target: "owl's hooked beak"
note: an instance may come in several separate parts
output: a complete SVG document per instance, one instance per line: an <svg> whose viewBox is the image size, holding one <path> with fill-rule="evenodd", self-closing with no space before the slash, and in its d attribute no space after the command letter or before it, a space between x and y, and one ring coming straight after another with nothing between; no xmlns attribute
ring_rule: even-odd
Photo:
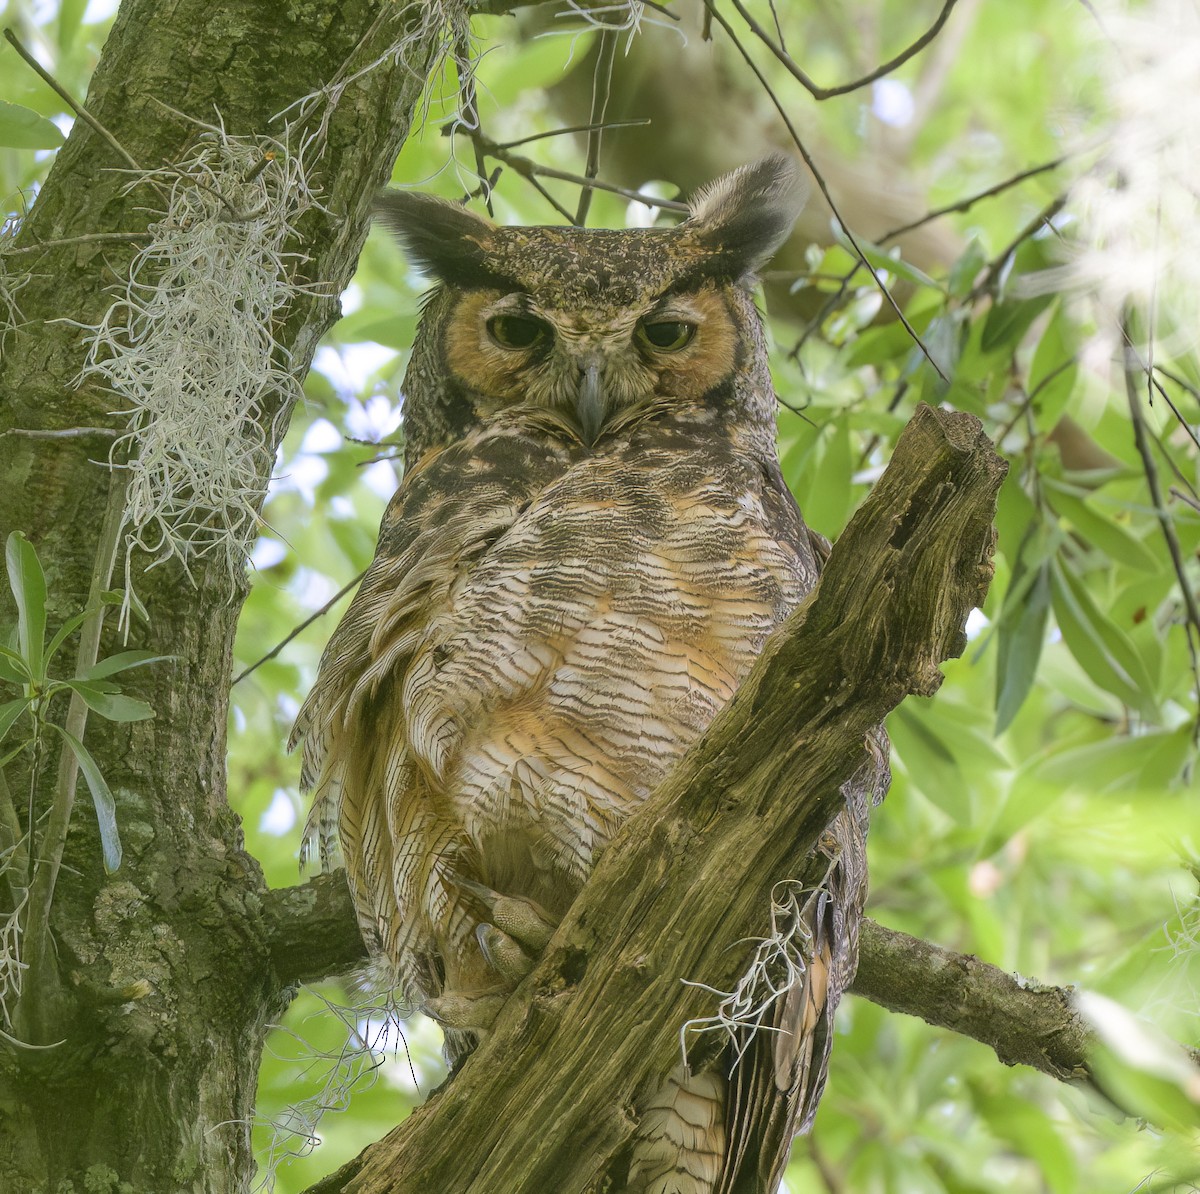
<svg viewBox="0 0 1200 1194"><path fill-rule="evenodd" d="M593 446L600 433L609 412L610 400L603 382L603 367L601 362L593 358L582 365L575 405L577 420L587 447Z"/></svg>

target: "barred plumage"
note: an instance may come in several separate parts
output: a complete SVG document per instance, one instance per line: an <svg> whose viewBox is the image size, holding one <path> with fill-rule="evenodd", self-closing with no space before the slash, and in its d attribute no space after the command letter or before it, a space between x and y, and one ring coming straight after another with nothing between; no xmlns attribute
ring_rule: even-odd
<svg viewBox="0 0 1200 1194"><path fill-rule="evenodd" d="M747 282L786 233L799 205L793 167L775 157L717 180L678 229L631 232L496 228L460 208L424 196L392 194L383 216L442 285L426 308L405 387L408 474L385 515L375 560L329 645L293 736L305 739L303 784L316 794L309 828L327 865L338 839L365 940L406 996L444 1021L451 1061L463 1056L572 901L607 842L727 702L773 630L815 585L822 545L807 531L780 475L773 445L775 407L758 315ZM776 1009L777 1032L759 1034L733 1073L669 1074L644 1105L624 1189L695 1194L738 1190L751 1173L779 1173L795 1126L811 1118L824 1080L833 1010L853 973L865 881L866 789L882 783L883 760L848 794L848 808L830 825L830 880L811 902L805 974Z"/></svg>

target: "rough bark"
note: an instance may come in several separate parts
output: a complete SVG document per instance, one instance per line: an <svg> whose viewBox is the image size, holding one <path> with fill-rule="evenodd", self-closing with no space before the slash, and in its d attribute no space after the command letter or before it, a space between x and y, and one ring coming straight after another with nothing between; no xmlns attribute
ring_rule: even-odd
<svg viewBox="0 0 1200 1194"><path fill-rule="evenodd" d="M78 796L53 904L48 965L28 983L15 1023L34 1049L5 1047L0 1057L0 1190L242 1190L252 1171L248 1124L265 1024L281 1012L289 990L274 968L261 908L265 885L225 799L225 732L231 648L245 583L201 564L192 586L173 563L137 577L151 623L135 625L129 645L179 657L126 686L155 707L156 719L126 727L90 718L86 737L116 795L126 859L115 876L104 876L95 820L85 789ZM331 80L347 62L363 67L383 52L425 8L365 0L315 3L125 0L85 102L142 168L175 160L197 128L163 105L236 134L280 135L274 115ZM321 284L291 309L276 336L302 378L320 336L333 321L366 232L369 200L388 176L421 91L430 46L424 38L400 61L387 60L349 87L331 118L317 179L326 212L311 211L301 227L304 281ZM8 338L0 368L0 430L119 426L111 395L75 385L82 361L77 323L96 323L131 258L133 246L95 242L51 247L15 258L33 274L20 296L26 323ZM110 484L105 439L50 440L0 435L1 536L18 527L38 546L52 589L51 629L85 604ZM59 155L18 240L21 247L101 232L142 231L157 197L143 186L123 194L131 174L112 146L80 120ZM106 630L101 653L122 649L111 626ZM48 782L37 807L50 805Z"/></svg>
<svg viewBox="0 0 1200 1194"><path fill-rule="evenodd" d="M1094 1032L1074 1008L1071 989L1016 977L976 957L949 950L866 918L861 924L859 966L851 992L895 1012L913 1016L989 1045L1005 1065L1026 1064L1052 1077L1068 1082L1089 1080L1088 1056L1097 1041ZM297 887L269 891L263 907L272 929L270 947L277 973L307 982L342 974L367 960L342 872L334 872Z"/></svg>
<svg viewBox="0 0 1200 1194"><path fill-rule="evenodd" d="M681 1026L715 1011L713 990L732 991L748 958L747 941L761 935L774 884L826 865L808 857L841 799L839 787L864 763L864 736L909 693L931 695L941 683L940 662L963 649L965 617L987 592L995 496L1006 470L973 417L920 409L901 438L889 468L833 550L815 595L772 639L752 673L704 737L611 844L536 968L503 1007L494 1029L452 1082L397 1130L316 1189L371 1194L426 1191L599 1190L630 1140L640 1094L679 1059ZM693 1061L721 1045L718 1033L688 1040Z"/></svg>

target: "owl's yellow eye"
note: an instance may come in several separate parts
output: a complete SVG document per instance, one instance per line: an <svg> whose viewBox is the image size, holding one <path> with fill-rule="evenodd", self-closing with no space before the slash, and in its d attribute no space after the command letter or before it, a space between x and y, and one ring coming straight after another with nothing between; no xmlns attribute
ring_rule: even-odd
<svg viewBox="0 0 1200 1194"><path fill-rule="evenodd" d="M500 315L487 320L487 330L492 340L501 347L513 350L523 350L533 347L546 337L549 330L543 322L528 317Z"/></svg>
<svg viewBox="0 0 1200 1194"><path fill-rule="evenodd" d="M677 351L687 345L694 336L696 329L695 325L683 321L666 320L660 321L639 323L637 330L637 338L646 346L658 351Z"/></svg>

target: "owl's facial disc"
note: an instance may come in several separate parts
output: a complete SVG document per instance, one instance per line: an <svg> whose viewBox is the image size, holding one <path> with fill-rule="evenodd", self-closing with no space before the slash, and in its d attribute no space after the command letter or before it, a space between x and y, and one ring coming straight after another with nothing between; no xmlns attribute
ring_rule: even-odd
<svg viewBox="0 0 1200 1194"><path fill-rule="evenodd" d="M684 293L669 293L642 305L605 310L597 307L565 310L537 303L527 292L466 291L457 304L446 329L445 352L453 371L474 393L478 415L485 417L497 409L521 402L556 410L571 421L586 444L594 445L618 415L651 399L683 404L699 402L734 372L739 340L734 314L719 288L709 285Z"/></svg>

